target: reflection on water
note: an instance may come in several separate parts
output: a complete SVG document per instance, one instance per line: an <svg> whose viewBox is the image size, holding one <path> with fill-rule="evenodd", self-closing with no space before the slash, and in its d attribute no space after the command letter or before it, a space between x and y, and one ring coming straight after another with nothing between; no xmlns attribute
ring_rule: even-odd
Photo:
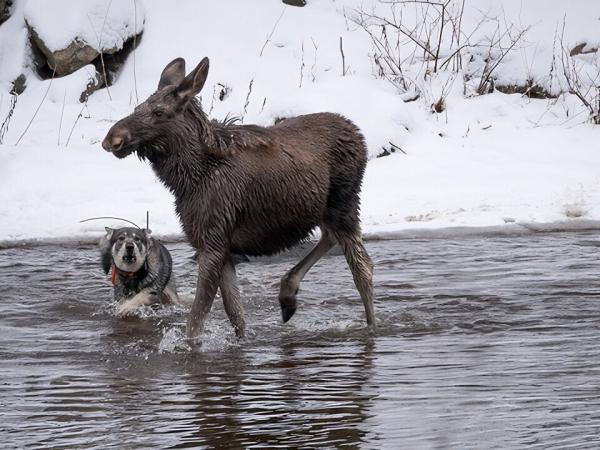
<svg viewBox="0 0 600 450"><path fill-rule="evenodd" d="M283 326L276 297L279 279L304 250L271 259L257 260L239 265L240 283L250 326L247 339L237 342L219 300L211 313L201 354L189 354L181 339L187 311L175 308L144 312L144 318L122 322L113 317L110 285L101 272L95 248L47 247L0 250L0 286L4 287L0 310L0 437L3 448L209 448L265 446L375 448L597 448L600 430L600 287L599 234L577 233L508 237L372 242L368 246L376 265L376 288L379 329L373 336L365 331L362 306L343 258L335 253L316 266L302 286L299 310L291 322ZM192 295L195 283L192 251L184 244L170 245L183 295Z"/></svg>

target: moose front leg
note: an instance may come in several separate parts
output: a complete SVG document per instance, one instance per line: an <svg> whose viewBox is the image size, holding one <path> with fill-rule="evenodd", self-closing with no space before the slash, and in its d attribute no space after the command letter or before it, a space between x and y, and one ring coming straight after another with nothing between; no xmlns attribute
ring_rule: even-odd
<svg viewBox="0 0 600 450"><path fill-rule="evenodd" d="M225 252L205 251L203 250L198 252L198 276L196 294L187 323L187 336L192 346L200 345L199 336L203 330L207 315L210 311L217 289L220 283L223 266L225 262Z"/></svg>

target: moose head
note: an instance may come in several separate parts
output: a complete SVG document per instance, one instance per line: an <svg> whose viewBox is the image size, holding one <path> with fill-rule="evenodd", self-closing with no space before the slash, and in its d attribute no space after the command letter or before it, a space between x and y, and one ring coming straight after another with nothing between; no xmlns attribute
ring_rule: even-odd
<svg viewBox="0 0 600 450"><path fill-rule="evenodd" d="M189 133L190 122L185 120L185 113L193 99L201 90L205 83L209 69L209 59L205 57L186 77L185 70L185 62L183 58L176 58L167 65L162 72L157 91L144 102L136 107L133 113L122 119L112 126L102 143L104 149L119 158L124 158L143 146L148 146L158 151L165 147L162 143L172 134Z"/></svg>

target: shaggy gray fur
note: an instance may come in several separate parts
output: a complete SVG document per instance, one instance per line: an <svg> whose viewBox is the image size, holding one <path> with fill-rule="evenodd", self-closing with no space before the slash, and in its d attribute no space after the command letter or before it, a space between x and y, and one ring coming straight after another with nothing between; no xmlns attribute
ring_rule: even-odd
<svg viewBox="0 0 600 450"><path fill-rule="evenodd" d="M107 275L114 270L114 299L118 302L117 315L122 316L130 314L139 306L156 303L179 303L176 290L175 281L172 271L172 258L166 247L150 235L150 231L127 227L118 229L105 228L107 232L100 242L101 262L103 269Z"/></svg>

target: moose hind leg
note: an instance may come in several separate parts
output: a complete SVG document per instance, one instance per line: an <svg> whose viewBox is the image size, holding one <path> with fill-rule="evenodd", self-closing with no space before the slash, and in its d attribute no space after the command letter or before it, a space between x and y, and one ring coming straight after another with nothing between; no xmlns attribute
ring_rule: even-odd
<svg viewBox="0 0 600 450"><path fill-rule="evenodd" d="M335 245L335 239L325 228L321 228L322 234L321 238L314 248L297 264L284 275L281 281L279 299L282 315L283 323L287 322L294 314L297 308L297 301L296 297L300 283L311 267Z"/></svg>
<svg viewBox="0 0 600 450"><path fill-rule="evenodd" d="M336 233L336 237L342 249L353 276L354 281L362 300L365 310L367 323L370 328L374 329L376 325L373 298L373 263L364 246L359 228L357 231L350 233Z"/></svg>
<svg viewBox="0 0 600 450"><path fill-rule="evenodd" d="M244 311L237 282L237 278L234 265L230 256L224 266L219 287L221 292L222 297L225 310L238 338L243 338L245 333L245 326Z"/></svg>

